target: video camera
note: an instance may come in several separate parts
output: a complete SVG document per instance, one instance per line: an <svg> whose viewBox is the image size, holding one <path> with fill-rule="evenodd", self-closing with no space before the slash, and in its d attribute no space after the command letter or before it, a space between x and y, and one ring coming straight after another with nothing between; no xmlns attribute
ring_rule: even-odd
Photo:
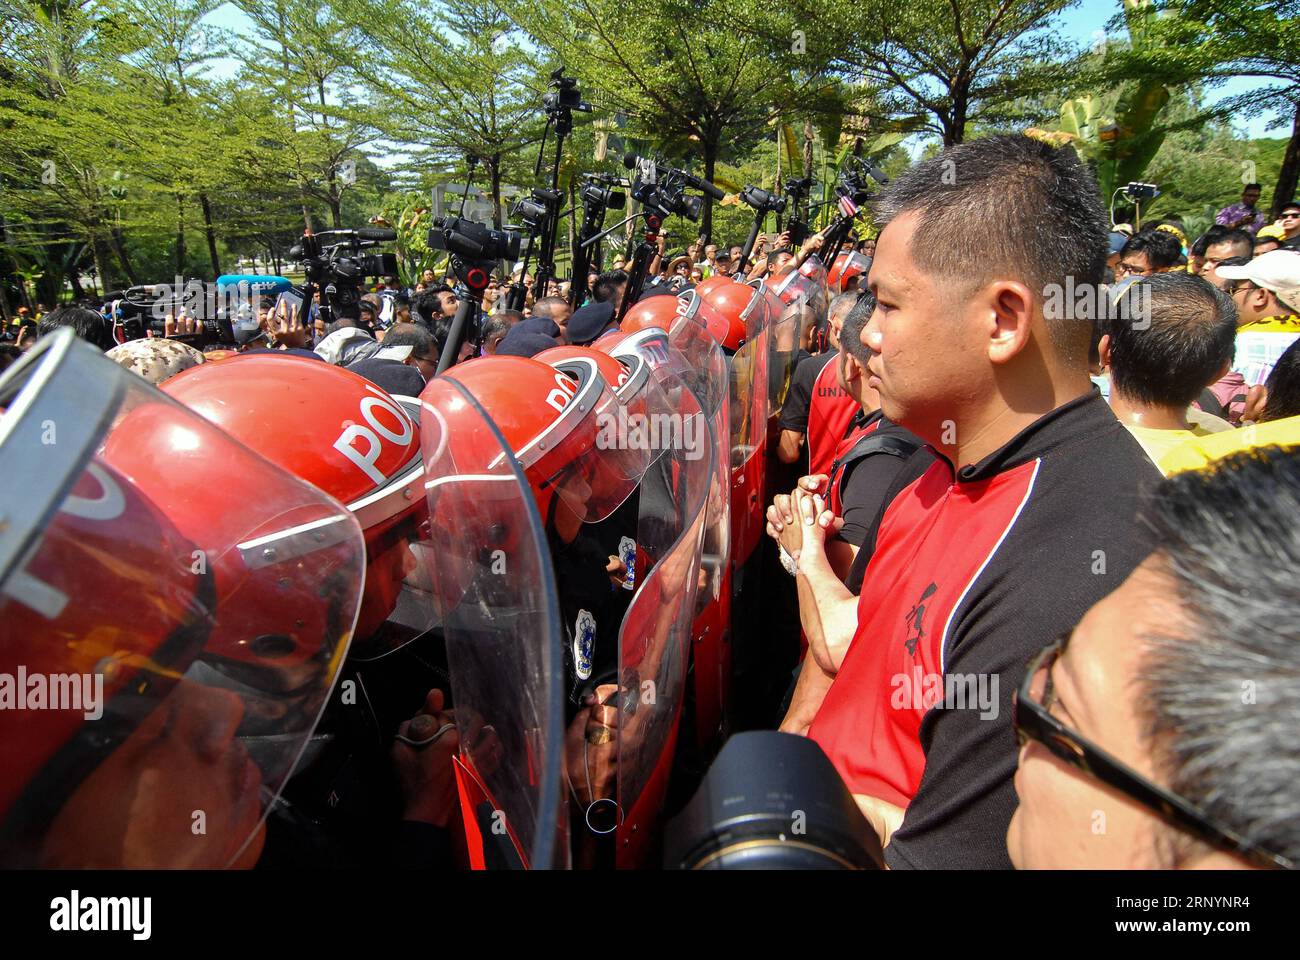
<svg viewBox="0 0 1300 960"><path fill-rule="evenodd" d="M561 191L534 187L529 198L518 200L511 208L510 212L512 217L521 221L531 235L539 235L547 228L550 211L556 207L562 198Z"/></svg>
<svg viewBox="0 0 1300 960"><path fill-rule="evenodd" d="M442 217L434 221L427 234L427 243L430 248L444 250L457 257L476 262L507 260L512 261L519 259L521 235L518 231L510 229L498 231L487 226L459 217Z"/></svg>
<svg viewBox="0 0 1300 960"><path fill-rule="evenodd" d="M620 178L607 174L588 174L583 177L584 182L579 192L580 198L584 205L590 205L607 210L620 210L625 209L627 197L625 191L613 189L617 186L628 188L629 182L624 178Z"/></svg>
<svg viewBox="0 0 1300 960"><path fill-rule="evenodd" d="M344 229L323 231L305 236L288 251L291 258L301 260L306 277L304 301L310 301L315 289L321 292L321 315L327 324L340 317L359 319L360 285L365 277L395 275L397 271L396 255L390 253L374 254L361 252L379 244L396 240L396 232L388 229L361 228L356 230Z"/></svg>
<svg viewBox="0 0 1300 960"><path fill-rule="evenodd" d="M755 210L764 213L784 213L788 202L788 196L778 196L752 185L745 187L740 194L741 201Z"/></svg>
<svg viewBox="0 0 1300 960"><path fill-rule="evenodd" d="M549 115L565 111L577 110L581 112L592 112L592 106L582 100L581 95L577 88L577 79L564 76L564 68L560 67L551 73L549 86L557 92L543 94L543 106Z"/></svg>
<svg viewBox="0 0 1300 960"><path fill-rule="evenodd" d="M724 192L713 184L677 168L662 165L655 161L632 154L626 154L623 159L624 167L637 171L630 194L650 212L657 214L661 219L673 214L681 215L692 221L697 221L702 210L703 198L685 194L685 187L697 189L716 200L724 199Z"/></svg>

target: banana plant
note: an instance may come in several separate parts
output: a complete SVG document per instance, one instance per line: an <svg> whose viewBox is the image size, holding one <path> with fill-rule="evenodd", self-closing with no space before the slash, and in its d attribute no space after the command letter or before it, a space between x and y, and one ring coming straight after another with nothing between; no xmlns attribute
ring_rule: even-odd
<svg viewBox="0 0 1300 960"><path fill-rule="evenodd" d="M1165 139L1168 130L1160 125L1161 115L1171 99L1170 87L1156 78L1143 78L1126 84L1111 114L1105 113L1101 98L1090 94L1068 100L1062 105L1059 124L1053 131L1030 127L1026 133L1060 146L1069 143L1095 171L1103 198L1110 198L1118 188L1131 181L1140 180ZM1148 0L1124 0L1124 11L1132 51L1138 53L1165 42L1151 27L1150 17L1158 16Z"/></svg>

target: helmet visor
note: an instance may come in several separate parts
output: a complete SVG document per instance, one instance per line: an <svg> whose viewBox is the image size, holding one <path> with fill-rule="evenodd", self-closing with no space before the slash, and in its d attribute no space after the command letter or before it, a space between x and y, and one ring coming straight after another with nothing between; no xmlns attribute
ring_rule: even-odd
<svg viewBox="0 0 1300 960"><path fill-rule="evenodd" d="M26 677L31 712L0 710L0 858L5 864L71 867L219 867L251 861L260 850L263 820L304 750L332 689L356 621L366 558L360 528L346 508L242 446L209 423L67 332L47 338L0 379L0 468L30 495L25 519L0 533L0 674Z"/></svg>

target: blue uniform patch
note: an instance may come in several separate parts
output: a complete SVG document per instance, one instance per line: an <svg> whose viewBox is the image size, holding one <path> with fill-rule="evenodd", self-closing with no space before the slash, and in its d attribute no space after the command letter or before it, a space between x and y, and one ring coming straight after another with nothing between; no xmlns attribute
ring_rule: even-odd
<svg viewBox="0 0 1300 960"><path fill-rule="evenodd" d="M589 611L582 609L578 614L575 623L573 639L573 656L575 673L580 680L588 680L592 674L594 641L597 628L596 620Z"/></svg>

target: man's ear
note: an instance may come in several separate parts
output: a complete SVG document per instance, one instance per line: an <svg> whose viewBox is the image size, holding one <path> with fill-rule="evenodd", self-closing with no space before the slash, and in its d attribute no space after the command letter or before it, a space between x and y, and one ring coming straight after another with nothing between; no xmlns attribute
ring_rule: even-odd
<svg viewBox="0 0 1300 960"><path fill-rule="evenodd" d="M1098 345L1098 353L1102 369L1104 370L1110 366L1111 360L1111 340L1109 334L1104 334L1101 338Z"/></svg>
<svg viewBox="0 0 1300 960"><path fill-rule="evenodd" d="M1030 339L1035 312L1033 295L1026 285L1017 281L998 280L988 284L976 294L970 305L987 338L988 355L991 362L1000 364L1010 362L1022 351Z"/></svg>

